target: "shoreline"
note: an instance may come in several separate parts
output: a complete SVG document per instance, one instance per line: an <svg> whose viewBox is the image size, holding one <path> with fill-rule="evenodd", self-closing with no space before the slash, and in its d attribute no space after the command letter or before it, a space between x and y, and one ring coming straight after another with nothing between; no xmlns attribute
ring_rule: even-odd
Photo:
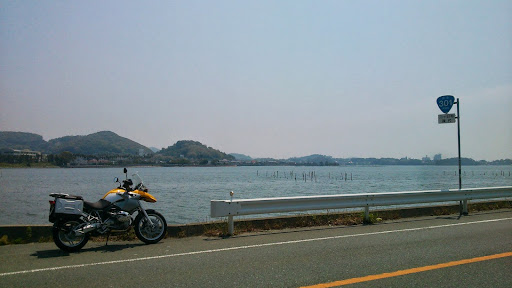
<svg viewBox="0 0 512 288"><path fill-rule="evenodd" d="M393 166L402 167L421 167L425 166L430 167L446 167L457 166L456 164L450 165L415 165L401 164L379 165L340 165L336 166L314 165L134 165L90 165L74 166L62 167L49 164L47 165L32 165L28 166L21 164L14 164L0 163L0 169L42 169L40 168L49 169L61 168L63 169L86 168L128 168L132 167L143 168L211 168L222 168L245 167L389 167ZM485 167L498 166L508 167L512 168L512 165L500 164L480 164L478 165L463 165L463 167L477 167L481 166Z"/></svg>

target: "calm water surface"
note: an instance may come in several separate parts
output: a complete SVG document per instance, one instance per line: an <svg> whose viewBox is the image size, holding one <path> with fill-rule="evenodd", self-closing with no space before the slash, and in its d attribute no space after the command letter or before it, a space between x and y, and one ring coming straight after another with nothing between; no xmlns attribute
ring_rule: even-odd
<svg viewBox="0 0 512 288"><path fill-rule="evenodd" d="M202 168L184 167L129 168L129 176L137 171L158 201L154 203L143 202L144 207L158 210L166 217L168 224L181 224L210 221L210 199L229 199L229 191L235 191L234 199L249 198L339 194L450 189L458 188L458 166L395 166L361 167L342 166L336 167L281 167L206 167ZM97 201L109 190L115 187L114 177L125 178L121 168L33 169L0 169L0 193L2 197L0 204L0 225L19 224L48 224L49 193L64 193L81 195L88 201ZM463 188L512 186L511 166L463 166Z"/></svg>

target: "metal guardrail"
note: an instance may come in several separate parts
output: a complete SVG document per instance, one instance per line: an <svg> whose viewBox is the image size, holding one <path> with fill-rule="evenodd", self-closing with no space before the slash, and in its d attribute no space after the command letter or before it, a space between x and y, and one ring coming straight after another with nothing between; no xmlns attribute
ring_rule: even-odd
<svg viewBox="0 0 512 288"><path fill-rule="evenodd" d="M369 220L369 207L397 205L441 202L454 201L464 201L463 213L467 214L467 201L470 200L512 197L512 186L505 187L497 187L439 190L398 192L351 194L289 197L227 200L211 200L211 217L228 217L228 234L232 235L234 231L234 225L233 216L276 213L293 212L315 210L338 209L364 207L365 211L365 220Z"/></svg>

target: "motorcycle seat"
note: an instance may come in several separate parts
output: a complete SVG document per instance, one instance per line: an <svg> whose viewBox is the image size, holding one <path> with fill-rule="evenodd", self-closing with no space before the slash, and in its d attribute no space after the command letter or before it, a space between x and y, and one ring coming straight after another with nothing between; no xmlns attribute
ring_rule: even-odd
<svg viewBox="0 0 512 288"><path fill-rule="evenodd" d="M81 196L73 195L58 193L54 193L50 194L51 197L67 199L74 200L83 200L83 197Z"/></svg>
<svg viewBox="0 0 512 288"><path fill-rule="evenodd" d="M112 203L108 201L103 199L98 200L100 201L94 202L90 202L84 201L84 205L87 207L95 209L104 209L110 205Z"/></svg>

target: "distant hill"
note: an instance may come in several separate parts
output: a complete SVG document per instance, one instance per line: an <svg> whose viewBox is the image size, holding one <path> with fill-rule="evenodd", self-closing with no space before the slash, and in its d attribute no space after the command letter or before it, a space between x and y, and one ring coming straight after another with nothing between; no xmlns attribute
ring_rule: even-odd
<svg viewBox="0 0 512 288"><path fill-rule="evenodd" d="M179 141L172 146L161 150L157 154L165 156L169 156L173 158L180 158L182 157L193 160L199 160L203 159L210 160L221 160L223 159L232 160L236 159L232 156L215 149L206 146L197 141L183 140L184 141Z"/></svg>
<svg viewBox="0 0 512 288"><path fill-rule="evenodd" d="M55 154L68 151L74 154L95 155L115 154L120 155L138 155L141 148L144 152L144 154L153 154L153 152L148 148L138 143L109 131L103 131L84 136L67 136L50 140L49 143L49 152Z"/></svg>
<svg viewBox="0 0 512 288"><path fill-rule="evenodd" d="M435 164L438 165L454 165L452 166L458 165L458 158L447 158L449 159L444 159L435 161ZM461 160L461 164L465 166L468 165L476 165L483 164L470 158L466 158L462 157Z"/></svg>
<svg viewBox="0 0 512 288"><path fill-rule="evenodd" d="M243 154L233 153L228 154L232 156L237 160L240 161L250 161L254 159L249 156Z"/></svg>
<svg viewBox="0 0 512 288"><path fill-rule="evenodd" d="M0 148L4 148L22 150L28 149L34 151L47 151L48 147L48 143L44 140L42 136L36 134L24 132L18 132L0 131Z"/></svg>
<svg viewBox="0 0 512 288"><path fill-rule="evenodd" d="M23 132L0 132L0 149L26 149L51 154L58 154L65 151L75 154L94 155L107 155L111 154L118 155L135 155L139 154L139 149L143 149L145 154L154 154L150 149L140 144L109 131L103 131L84 136L67 136L50 140L51 141L44 141L42 136L36 134Z"/></svg>
<svg viewBox="0 0 512 288"><path fill-rule="evenodd" d="M303 157L299 157L289 158L288 161L300 164L321 163L329 164L333 164L337 162L333 157L329 156L321 155L317 154L313 154L313 155Z"/></svg>
<svg viewBox="0 0 512 288"><path fill-rule="evenodd" d="M153 151L155 153L161 150L160 148L153 147L149 147L149 149Z"/></svg>

